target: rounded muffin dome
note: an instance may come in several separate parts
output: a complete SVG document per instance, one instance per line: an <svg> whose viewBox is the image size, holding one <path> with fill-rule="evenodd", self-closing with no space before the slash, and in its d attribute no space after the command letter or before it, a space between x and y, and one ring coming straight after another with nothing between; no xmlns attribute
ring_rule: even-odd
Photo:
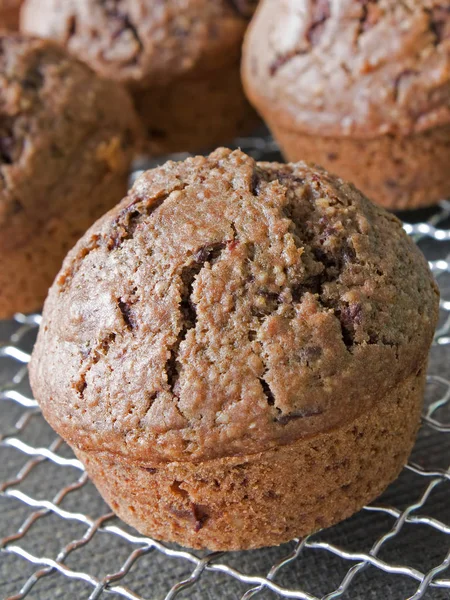
<svg viewBox="0 0 450 600"><path fill-rule="evenodd" d="M406 2L390 0L264 0L247 34L244 55L244 82L248 96L263 114L275 115L279 126L285 125L306 133L330 136L348 135L366 137L400 133L404 135L425 131L435 126L450 123L450 15L448 7L434 0L414 0Z"/></svg>
<svg viewBox="0 0 450 600"><path fill-rule="evenodd" d="M22 14L22 28L34 34L60 41L73 53L86 62L99 73L110 78L141 87L166 83L174 78L200 70L217 69L240 56L242 35L256 3L249 0L172 0L157 3L144 0L107 0L101 3L94 0L65 0L62 7L59 0L26 0Z"/></svg>
<svg viewBox="0 0 450 600"><path fill-rule="evenodd" d="M316 167L299 164L258 163L240 151L219 149L208 157L195 157L179 163L169 162L140 176L128 196L90 229L69 254L49 294L31 364L32 387L50 424L77 448L103 450L144 462L196 460L258 452L350 422L373 405L398 383L422 370L437 318L437 291L423 256L404 232L398 219L367 201L354 187Z"/></svg>

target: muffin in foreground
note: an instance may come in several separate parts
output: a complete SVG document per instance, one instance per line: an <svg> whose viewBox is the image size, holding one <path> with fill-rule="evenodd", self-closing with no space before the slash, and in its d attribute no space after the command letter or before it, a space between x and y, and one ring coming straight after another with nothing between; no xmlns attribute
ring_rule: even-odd
<svg viewBox="0 0 450 600"><path fill-rule="evenodd" d="M19 29L20 10L23 0L0 0L0 29L15 30Z"/></svg>
<svg viewBox="0 0 450 600"><path fill-rule="evenodd" d="M450 195L450 20L449 5L429 0L402 2L395 0L364 1L356 0L316 0L309 2L290 0L264 0L249 29L244 47L243 78L247 95L267 122L289 160L309 160L320 164L356 185L373 201L392 209L404 209L430 205Z"/></svg>
<svg viewBox="0 0 450 600"><path fill-rule="evenodd" d="M97 73L125 84L132 95L148 141L145 149L151 154L196 150L216 146L251 130L257 122L257 117L244 95L240 75L240 61L243 36L257 0L167 0L163 2L150 2L146 0L99 1L95 0L28 0L23 6L21 27L26 32L53 39L65 45L67 49L92 67Z"/></svg>
<svg viewBox="0 0 450 600"><path fill-rule="evenodd" d="M6 318L18 311L29 312L41 308L51 284L69 250L93 222L122 198L127 189L128 170L134 151L134 143L138 136L137 120L130 97L117 84L100 79L88 68L51 42L14 34L2 34L0 41L0 318Z"/></svg>
<svg viewBox="0 0 450 600"><path fill-rule="evenodd" d="M191 547L234 550L278 544L345 519L379 494L396 477L406 461L418 429L428 354L438 314L438 292L425 260L395 217L368 202L356 189L324 171L304 164L258 163L240 151L219 149L208 157L195 157L180 163L170 162L141 176L127 197L93 226L69 254L49 294L30 367L32 388L47 420L72 447L107 502L119 516L145 534Z"/></svg>

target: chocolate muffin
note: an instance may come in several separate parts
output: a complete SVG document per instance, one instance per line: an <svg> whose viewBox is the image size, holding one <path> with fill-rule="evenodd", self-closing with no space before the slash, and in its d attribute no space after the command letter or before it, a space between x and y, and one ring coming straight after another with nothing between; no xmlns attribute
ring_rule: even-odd
<svg viewBox="0 0 450 600"><path fill-rule="evenodd" d="M395 217L369 203L355 188L320 169L303 164L257 163L243 152L219 149L208 157L191 158L181 163L172 162L142 175L126 198L92 227L69 254L49 294L30 368L32 388L47 420L73 448L107 502L119 516L145 534L189 546L231 550L278 544L345 519L379 494L395 478L406 461L418 429L428 353L438 315L438 292L425 260Z"/></svg>
<svg viewBox="0 0 450 600"><path fill-rule="evenodd" d="M147 151L153 154L194 150L217 145L251 129L258 120L243 93L239 70L243 35L257 0L169 0L163 3L144 0L66 0L63 4L57 0L27 0L22 15L22 27L25 31L57 40L101 74L124 83L131 92L148 138Z"/></svg>
<svg viewBox="0 0 450 600"><path fill-rule="evenodd" d="M17 311L28 312L40 308L67 252L92 223L126 193L129 167L138 133L137 119L129 95L115 83L100 79L86 66L79 62L53 43L16 34L1 34L0 42L0 318L7 318Z"/></svg>
<svg viewBox="0 0 450 600"><path fill-rule="evenodd" d="M248 96L267 122L288 159L315 161L355 184L374 201L389 208L402 209L430 205L450 194L450 13L450 4L429 0L401 2L394 0L313 0L299 3L293 0L264 0L249 30L245 45L243 65L243 79Z"/></svg>
<svg viewBox="0 0 450 600"><path fill-rule="evenodd" d="M19 26L20 8L21 8L22 0L0 0L0 29L17 30Z"/></svg>

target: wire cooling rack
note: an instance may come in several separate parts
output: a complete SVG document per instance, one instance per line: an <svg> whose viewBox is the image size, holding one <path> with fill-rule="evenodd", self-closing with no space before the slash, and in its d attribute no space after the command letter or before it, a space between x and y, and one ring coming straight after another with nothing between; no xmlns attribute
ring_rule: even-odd
<svg viewBox="0 0 450 600"><path fill-rule="evenodd" d="M354 600L395 600L427 598L450 599L450 202L444 200L436 209L402 215L406 230L423 249L441 289L441 316L431 353L422 428L410 460L397 481L374 503L339 525L280 547L239 553L209 553L193 552L141 536L118 520L103 502L70 450L47 426L30 392L27 376L27 364L40 320L40 315L16 315L14 321L0 322L0 406L0 598L11 600L27 598L38 600L69 599L97 599L109 595L136 600L169 600L175 598L234 600L293 598L309 600L330 600L343 597ZM270 139L238 140L238 145L259 159L280 160L277 148Z"/></svg>

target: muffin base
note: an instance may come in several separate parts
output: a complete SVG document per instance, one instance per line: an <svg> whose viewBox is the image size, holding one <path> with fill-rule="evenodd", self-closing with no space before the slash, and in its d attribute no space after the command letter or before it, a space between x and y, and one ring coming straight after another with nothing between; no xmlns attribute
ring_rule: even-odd
<svg viewBox="0 0 450 600"><path fill-rule="evenodd" d="M62 195L68 199L66 210L61 215L56 215L48 220L34 233L19 246L3 251L1 258L0 273L0 319L10 318L17 312L28 313L41 309L50 287L62 264L64 257L76 242L94 222L121 199L127 192L127 175L120 173L105 177L101 184L90 190L92 200L81 204L80 200L86 190L80 192L80 196L70 198L70 191Z"/></svg>
<svg viewBox="0 0 450 600"><path fill-rule="evenodd" d="M147 89L131 90L135 104L148 138L143 150L151 155L164 154L174 152L190 152L216 146L231 140L238 135L247 134L256 126L259 120L254 110L250 105L244 94L240 77L239 65L235 64L226 69L221 69L216 73L209 73L202 77L181 79L167 86L153 87Z"/></svg>
<svg viewBox="0 0 450 600"><path fill-rule="evenodd" d="M85 452L75 448L76 455L85 464L87 471L105 500L122 519L145 535L194 548L207 548L213 550L239 550L279 544L332 525L350 516L379 495L398 474L407 460L419 427L426 368L424 363L423 369L396 386L370 412L341 427L289 445L277 447L257 454L216 459L195 464L177 462L150 466L130 463L121 457L106 453Z"/></svg>
<svg viewBox="0 0 450 600"><path fill-rule="evenodd" d="M392 210L412 209L432 205L450 196L450 173L448 166L450 159L450 126L436 128L426 132L406 137L398 137L387 135L369 139L311 136L288 130L269 123L272 131L287 159L293 162L301 160L317 163L352 183L374 202Z"/></svg>

